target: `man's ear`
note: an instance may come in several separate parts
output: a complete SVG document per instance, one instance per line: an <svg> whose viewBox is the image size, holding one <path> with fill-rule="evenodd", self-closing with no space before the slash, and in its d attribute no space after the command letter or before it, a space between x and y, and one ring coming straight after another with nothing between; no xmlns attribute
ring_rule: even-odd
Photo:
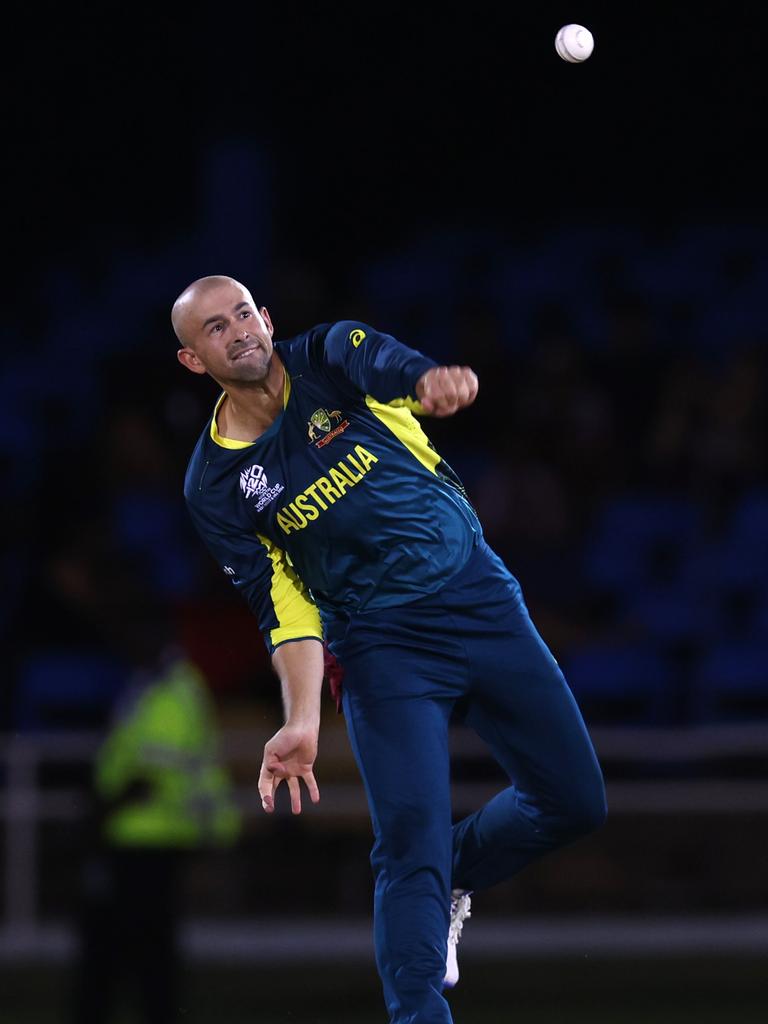
<svg viewBox="0 0 768 1024"><path fill-rule="evenodd" d="M268 330L270 337L273 337L274 333L274 328L268 311L266 305L260 308L259 312Z"/></svg>
<svg viewBox="0 0 768 1024"><path fill-rule="evenodd" d="M183 347L177 350L177 357L180 363L193 373L200 374L205 374L207 371L192 348Z"/></svg>

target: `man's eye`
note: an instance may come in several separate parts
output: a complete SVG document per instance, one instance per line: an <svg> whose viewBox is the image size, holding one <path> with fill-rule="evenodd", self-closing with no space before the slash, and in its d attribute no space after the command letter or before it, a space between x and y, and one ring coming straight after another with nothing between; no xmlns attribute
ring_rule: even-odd
<svg viewBox="0 0 768 1024"><path fill-rule="evenodd" d="M223 325L221 324L215 324L212 328L212 332L219 332L223 329Z"/></svg>
<svg viewBox="0 0 768 1024"><path fill-rule="evenodd" d="M250 311L245 310L247 311L242 311L241 316L241 318L249 318L251 315Z"/></svg>

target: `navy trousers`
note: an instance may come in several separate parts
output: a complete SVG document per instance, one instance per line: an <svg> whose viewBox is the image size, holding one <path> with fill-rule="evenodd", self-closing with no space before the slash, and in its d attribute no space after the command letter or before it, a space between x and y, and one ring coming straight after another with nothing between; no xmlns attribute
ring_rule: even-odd
<svg viewBox="0 0 768 1024"><path fill-rule="evenodd" d="M351 743L365 786L375 838L371 858L375 879L374 928L376 956L391 1024L449 1024L452 1019L443 990L451 889L480 890L511 877L532 860L599 827L607 812L602 774L580 712L556 662L531 622L518 582L483 540L465 567L438 593L401 607L355 615L330 645L344 667L344 712ZM449 753L449 719L458 700L466 710L466 721L483 738L511 783L484 806L456 824L452 823Z"/></svg>

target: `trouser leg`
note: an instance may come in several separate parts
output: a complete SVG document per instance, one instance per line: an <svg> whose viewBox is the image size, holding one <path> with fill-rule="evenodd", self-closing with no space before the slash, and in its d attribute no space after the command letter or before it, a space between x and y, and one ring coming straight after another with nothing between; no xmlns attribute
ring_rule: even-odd
<svg viewBox="0 0 768 1024"><path fill-rule="evenodd" d="M513 876L529 862L598 828L605 819L606 809L602 773L580 712L556 661L531 622L515 581L505 612L496 607L498 628L491 634L470 639L467 645L473 680L466 721L484 739L512 782L510 786L453 828L454 852L453 885L470 890L485 888Z"/></svg>
<svg viewBox="0 0 768 1024"><path fill-rule="evenodd" d="M448 724L452 700L430 695L422 680L409 679L420 695L387 692L382 683L382 665L391 665L399 654L380 650L365 664L346 665L344 708L351 744L365 784L375 837L371 858L375 878L374 931L377 963L392 1024L448 1024L452 1018L442 993L449 914L452 851L448 740Z"/></svg>
<svg viewBox="0 0 768 1024"><path fill-rule="evenodd" d="M345 669L344 705L351 742L365 783L375 835L372 861L376 877L375 926L377 960L393 1024L444 1024L452 1019L440 991L444 973L450 888L478 889L512 876L529 861L599 825L605 814L604 782L584 723L556 662L531 623L516 580L483 543L465 566L439 593L404 607L356 616L337 648ZM466 703L469 723L480 733L510 777L511 785L482 808L451 829L448 720L457 698Z"/></svg>

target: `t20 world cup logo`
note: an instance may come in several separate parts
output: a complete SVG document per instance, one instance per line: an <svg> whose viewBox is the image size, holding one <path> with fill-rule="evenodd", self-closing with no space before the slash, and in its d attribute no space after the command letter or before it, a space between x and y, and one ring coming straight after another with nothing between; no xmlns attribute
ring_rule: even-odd
<svg viewBox="0 0 768 1024"><path fill-rule="evenodd" d="M240 486L246 498L250 498L254 494L266 489L268 482L264 469L259 465L253 465L240 473Z"/></svg>

